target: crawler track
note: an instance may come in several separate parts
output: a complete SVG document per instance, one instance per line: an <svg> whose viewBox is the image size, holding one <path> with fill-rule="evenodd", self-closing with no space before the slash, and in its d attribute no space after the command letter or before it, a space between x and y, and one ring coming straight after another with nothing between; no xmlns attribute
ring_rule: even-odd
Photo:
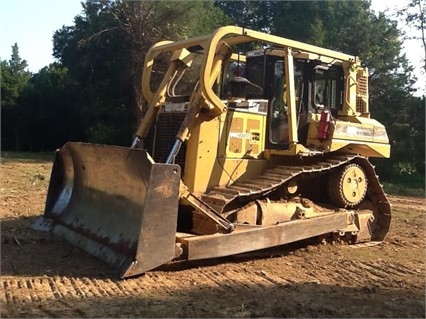
<svg viewBox="0 0 426 319"><path fill-rule="evenodd" d="M216 187L208 193L202 196L202 200L208 204L218 212L221 213L225 211L232 205L239 202L245 203L249 201L265 197L282 186L297 178L303 177L308 179L320 175L333 174L340 167L351 164L358 164L364 169L368 182L368 186L366 199L372 203L374 208L376 221L372 239L380 241L384 239L389 230L391 218L391 207L376 174L373 166L366 158L358 156L334 156L332 157L314 159L306 163L295 165L279 165L273 168L266 170L262 175L244 182L238 182L230 186L224 187Z"/></svg>

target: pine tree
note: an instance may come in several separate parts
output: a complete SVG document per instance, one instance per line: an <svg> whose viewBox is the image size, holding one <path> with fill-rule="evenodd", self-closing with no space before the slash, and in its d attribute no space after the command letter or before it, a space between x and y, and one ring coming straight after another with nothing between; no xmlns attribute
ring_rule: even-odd
<svg viewBox="0 0 426 319"><path fill-rule="evenodd" d="M12 54L9 61L1 61L1 76L0 80L1 84L1 111L2 115L1 119L2 123L1 129L2 137L2 148L9 148L17 150L21 150L21 130L23 125L22 120L22 115L24 112L20 108L19 102L21 94L27 85L32 74L26 70L28 66L27 62L20 57L17 42L12 47Z"/></svg>
<svg viewBox="0 0 426 319"><path fill-rule="evenodd" d="M25 70L28 66L27 61L22 59L19 54L19 49L17 43L15 43L12 47L12 53L11 58L9 61L9 65L13 74L16 75L22 75L27 76L28 74L29 73Z"/></svg>

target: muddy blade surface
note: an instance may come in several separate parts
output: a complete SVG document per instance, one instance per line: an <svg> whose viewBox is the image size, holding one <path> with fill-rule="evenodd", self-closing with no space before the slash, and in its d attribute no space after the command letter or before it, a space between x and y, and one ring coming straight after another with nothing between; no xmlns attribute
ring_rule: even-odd
<svg viewBox="0 0 426 319"><path fill-rule="evenodd" d="M180 175L180 167L176 165L154 163L146 151L115 146L78 143L67 143L56 154L47 197L44 217L53 220L53 232L92 255L118 268L122 278L139 274L156 267L174 258Z"/></svg>

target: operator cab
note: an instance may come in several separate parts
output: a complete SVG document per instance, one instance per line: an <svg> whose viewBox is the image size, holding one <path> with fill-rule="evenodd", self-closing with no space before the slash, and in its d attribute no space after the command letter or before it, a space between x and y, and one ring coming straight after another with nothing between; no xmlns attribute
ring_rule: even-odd
<svg viewBox="0 0 426 319"><path fill-rule="evenodd" d="M289 149L289 123L291 123L287 99L287 93L288 74L293 74L295 91L297 136L298 142L304 145L307 138L310 114L317 113L327 110L336 118L338 111L342 110L344 95L344 73L341 65L327 64L319 60L308 59L301 53L294 55L292 72L285 72L284 49L274 48L268 48L263 50L251 51L246 54L244 64L234 62L228 69L234 72L228 82L228 97L249 100L256 100L263 99L268 101L266 143L266 149Z"/></svg>

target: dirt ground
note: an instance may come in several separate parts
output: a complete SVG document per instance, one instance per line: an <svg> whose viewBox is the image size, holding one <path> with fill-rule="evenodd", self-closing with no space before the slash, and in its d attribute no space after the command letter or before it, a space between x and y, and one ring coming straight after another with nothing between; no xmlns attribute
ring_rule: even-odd
<svg viewBox="0 0 426 319"><path fill-rule="evenodd" d="M308 241L243 255L198 262L172 262L138 277L120 281L114 269L50 234L33 231L30 227L34 219L42 214L52 162L43 160L10 160L2 158L0 194L1 238L0 317L353 317L425 317L425 199L389 196L393 207L393 221L390 233L382 244L369 247L365 245L314 245Z"/></svg>

